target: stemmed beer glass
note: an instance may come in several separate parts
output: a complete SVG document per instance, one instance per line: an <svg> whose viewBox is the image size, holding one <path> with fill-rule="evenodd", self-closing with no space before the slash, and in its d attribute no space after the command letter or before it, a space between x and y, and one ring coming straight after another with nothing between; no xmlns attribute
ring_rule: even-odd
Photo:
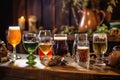
<svg viewBox="0 0 120 80"><path fill-rule="evenodd" d="M21 34L20 27L18 26L9 26L7 37L8 44L9 42L13 47L13 56L11 58L14 62L15 60L20 58L21 57L17 55L16 52L16 47L21 41Z"/></svg>
<svg viewBox="0 0 120 80"><path fill-rule="evenodd" d="M25 33L24 32L23 37L22 39L25 50L29 53L29 54L28 58L27 56L28 62L25 62L30 65L28 66L32 66L37 62L34 61L36 57L33 55L33 51L34 52L37 50L39 41L38 39L38 35L35 33L31 33L27 32L29 33Z"/></svg>
<svg viewBox="0 0 120 80"><path fill-rule="evenodd" d="M95 53L97 57L95 65L105 65L104 60L104 55L107 50L108 45L107 42L107 34L103 33L94 33L93 36L93 47L94 53Z"/></svg>
<svg viewBox="0 0 120 80"><path fill-rule="evenodd" d="M40 43L39 44L39 49L41 53L38 54L41 54L39 55L44 54L44 56L45 57L41 58L41 63L44 63L42 64L47 65L50 59L49 60L49 56L46 55L51 51L51 50L53 46L53 42L51 34L51 31L49 30L40 30L39 35L38 35ZM51 55L52 55L52 54L51 53Z"/></svg>

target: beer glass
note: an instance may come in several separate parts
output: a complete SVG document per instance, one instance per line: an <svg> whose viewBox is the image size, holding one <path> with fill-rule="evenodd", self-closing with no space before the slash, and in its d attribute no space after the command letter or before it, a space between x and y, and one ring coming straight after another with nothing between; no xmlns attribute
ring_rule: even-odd
<svg viewBox="0 0 120 80"><path fill-rule="evenodd" d="M76 53L77 57L77 60L78 64L82 67L81 70L89 70L90 57L90 53L89 42L87 39L87 34L85 34L81 33L83 34L78 34L78 38L77 47L77 55Z"/></svg>
<svg viewBox="0 0 120 80"><path fill-rule="evenodd" d="M21 34L20 27L18 26L9 26L7 37L8 44L9 42L13 47L13 54L11 58L12 61L16 61L15 60L20 58L21 57L17 55L16 52L16 47L21 41Z"/></svg>
<svg viewBox="0 0 120 80"><path fill-rule="evenodd" d="M53 45L53 39L51 35L51 31L49 30L40 30L39 33L38 38L39 36L39 42L40 40L39 44L38 53L39 51L40 59L42 64L47 65L49 61L52 57L52 55L53 49L52 51L53 47L52 49Z"/></svg>
<svg viewBox="0 0 120 80"><path fill-rule="evenodd" d="M93 48L94 52L96 55L97 56L95 65L105 65L104 60L104 55L107 50L108 46L107 41L107 34L103 33L94 33L93 36Z"/></svg>
<svg viewBox="0 0 120 80"><path fill-rule="evenodd" d="M67 55L68 51L67 36L67 34L54 34L54 55L64 56L63 57L66 55Z"/></svg>
<svg viewBox="0 0 120 80"><path fill-rule="evenodd" d="M29 66L33 66L36 62L34 61L36 57L35 57L33 53L37 50L39 41L38 38L37 34L35 33L31 33L27 32L29 33L24 33L23 35L22 42L23 40L23 45L25 49L29 54L28 58L27 56L28 62L26 62Z"/></svg>

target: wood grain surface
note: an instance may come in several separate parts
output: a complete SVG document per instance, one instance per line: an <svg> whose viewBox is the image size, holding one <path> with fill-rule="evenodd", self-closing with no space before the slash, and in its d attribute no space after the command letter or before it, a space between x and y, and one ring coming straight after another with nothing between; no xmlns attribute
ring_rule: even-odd
<svg viewBox="0 0 120 80"><path fill-rule="evenodd" d="M103 70L97 69L93 70L95 69L90 69L89 71L85 71L79 70L77 68L70 66L61 66L47 67L43 69L38 68L22 67L14 66L13 63L11 65L8 61L7 63L1 63L0 66L0 80L107 80L105 79L114 80L120 80L120 70L115 69L107 66L106 67L105 66ZM25 58L26 55L21 54L23 55L21 56Z"/></svg>

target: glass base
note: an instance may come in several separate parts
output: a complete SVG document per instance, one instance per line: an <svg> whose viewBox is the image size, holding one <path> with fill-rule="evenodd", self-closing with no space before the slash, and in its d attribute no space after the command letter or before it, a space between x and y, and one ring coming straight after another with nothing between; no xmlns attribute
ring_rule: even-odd
<svg viewBox="0 0 120 80"><path fill-rule="evenodd" d="M16 54L16 59L21 59L21 56L17 55Z"/></svg>
<svg viewBox="0 0 120 80"><path fill-rule="evenodd" d="M36 64L36 62L34 61L36 58L33 54L29 54L28 58L27 56L28 61L26 63L30 66L32 66Z"/></svg>
<svg viewBox="0 0 120 80"><path fill-rule="evenodd" d="M42 64L46 66L48 65L49 61L48 57L45 55L43 59L41 61Z"/></svg>
<svg viewBox="0 0 120 80"><path fill-rule="evenodd" d="M21 59L21 56L14 54L11 53L7 55L9 56L11 61L14 61L18 59Z"/></svg>
<svg viewBox="0 0 120 80"><path fill-rule="evenodd" d="M106 66L106 64L104 63L95 63L94 65L102 66Z"/></svg>
<svg viewBox="0 0 120 80"><path fill-rule="evenodd" d="M106 64L104 63L100 64L94 64L92 68L92 69L101 71L102 72L106 71L105 70Z"/></svg>

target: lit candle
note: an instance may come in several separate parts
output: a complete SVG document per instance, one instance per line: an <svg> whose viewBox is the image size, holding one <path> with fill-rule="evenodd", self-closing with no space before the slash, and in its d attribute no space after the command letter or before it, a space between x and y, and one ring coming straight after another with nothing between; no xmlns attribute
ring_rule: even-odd
<svg viewBox="0 0 120 80"><path fill-rule="evenodd" d="M18 25L20 26L21 30L24 30L25 28L25 20L24 16L21 16L18 20Z"/></svg>

